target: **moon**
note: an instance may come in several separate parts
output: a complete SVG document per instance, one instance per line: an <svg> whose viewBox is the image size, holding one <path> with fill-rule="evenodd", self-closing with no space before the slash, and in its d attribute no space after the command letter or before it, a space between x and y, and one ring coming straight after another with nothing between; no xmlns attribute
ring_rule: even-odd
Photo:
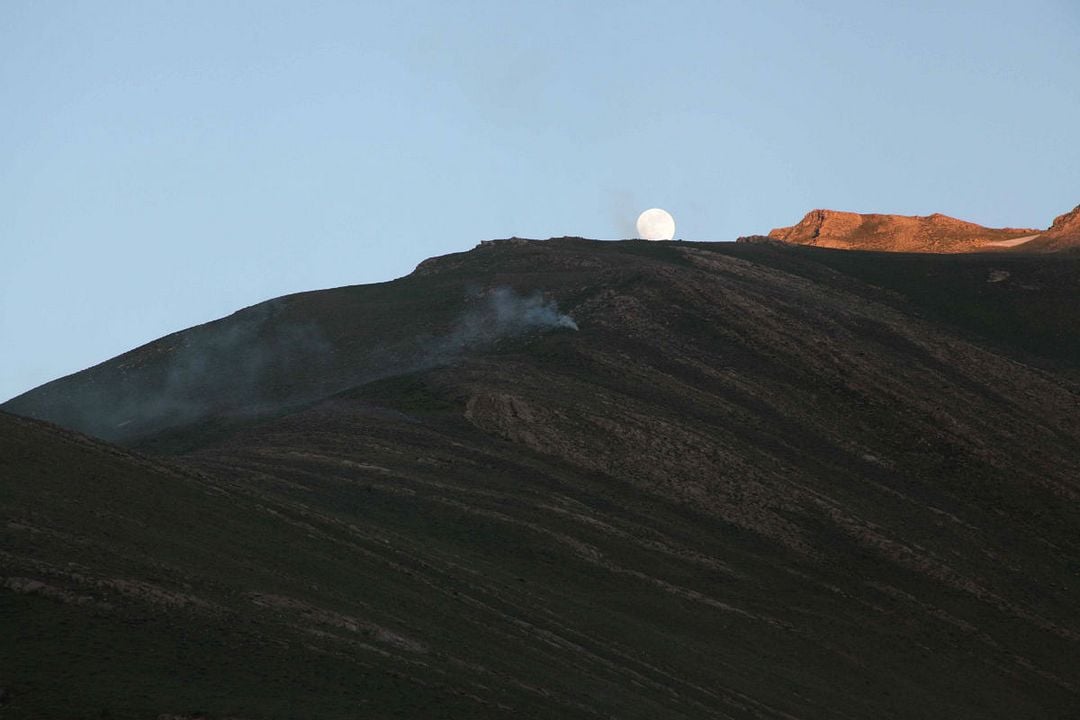
<svg viewBox="0 0 1080 720"><path fill-rule="evenodd" d="M641 213L636 222L637 231L640 237L652 241L669 240L673 239L675 231L675 221L671 214L661 208L651 208Z"/></svg>

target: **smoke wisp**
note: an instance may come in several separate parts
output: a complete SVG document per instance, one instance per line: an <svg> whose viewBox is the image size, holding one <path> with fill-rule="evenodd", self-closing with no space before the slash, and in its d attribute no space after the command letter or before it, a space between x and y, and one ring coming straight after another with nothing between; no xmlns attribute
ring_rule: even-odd
<svg viewBox="0 0 1080 720"><path fill-rule="evenodd" d="M16 398L10 405L13 410L111 441L125 441L214 416L255 415L290 399L296 373L323 366L331 347L314 324L285 319L279 301L270 301L238 312L230 317L167 336L71 378L62 379L41 388L34 399Z"/></svg>
<svg viewBox="0 0 1080 720"><path fill-rule="evenodd" d="M578 330L577 323L540 292L523 295L506 286L473 295L463 311L443 334L409 337L380 348L378 338L346 335L328 338L314 318L294 315L280 301L270 301L239 312L230 317L169 336L86 372L82 377L63 380L50 386L30 405L11 409L112 441L131 441L167 430L210 420L266 415L323 398L372 381L452 363L471 351L481 351L504 339L557 329Z"/></svg>
<svg viewBox="0 0 1080 720"><path fill-rule="evenodd" d="M572 317L559 311L557 304L538 291L525 296L508 287L497 287L480 295L470 308L465 311L448 334L429 343L428 357L420 365L429 365L447 361L470 349L480 349L500 339L524 335L530 332L559 329L578 330L578 325Z"/></svg>

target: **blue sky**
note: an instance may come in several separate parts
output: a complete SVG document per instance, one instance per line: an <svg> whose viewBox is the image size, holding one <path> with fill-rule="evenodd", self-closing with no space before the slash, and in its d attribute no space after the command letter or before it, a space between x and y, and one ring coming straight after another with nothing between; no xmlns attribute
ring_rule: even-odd
<svg viewBox="0 0 1080 720"><path fill-rule="evenodd" d="M793 223L812 207L914 214L941 212L984 224L1042 227L1080 201L1080 4L1073 0L906 2L634 2L228 2L79 2L7 0L0 5L0 400L163 335L283 293L393 279L429 256L464 250L489 237L579 235L605 239L631 236L637 212L656 205L672 211L684 240L725 240Z"/></svg>

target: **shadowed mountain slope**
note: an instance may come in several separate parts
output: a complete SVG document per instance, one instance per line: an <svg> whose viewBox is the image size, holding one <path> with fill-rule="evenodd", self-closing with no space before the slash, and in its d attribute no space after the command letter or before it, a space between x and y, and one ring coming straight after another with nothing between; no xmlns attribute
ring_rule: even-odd
<svg viewBox="0 0 1080 720"><path fill-rule="evenodd" d="M203 710L242 717L681 717L778 718L1067 717L1080 703L1078 576L1080 572L1080 399L1078 346L1065 341L1076 318L1080 259L1067 256L919 256L849 253L768 244L610 243L502 241L423 263L412 276L390 283L289 296L159 341L18 398L4 409L44 417L171 457L153 459L31 421L0 415L4 606L11 628L1 682L12 689L11 717L67 716L108 708L117 718Z"/></svg>

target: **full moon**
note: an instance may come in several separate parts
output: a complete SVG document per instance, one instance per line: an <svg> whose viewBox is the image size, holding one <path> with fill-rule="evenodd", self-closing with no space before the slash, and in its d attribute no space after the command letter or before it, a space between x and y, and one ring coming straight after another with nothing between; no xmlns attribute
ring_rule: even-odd
<svg viewBox="0 0 1080 720"><path fill-rule="evenodd" d="M673 239L675 231L675 222L671 214L661 208L652 208L641 213L636 222L637 231L640 237L651 241L668 240Z"/></svg>

